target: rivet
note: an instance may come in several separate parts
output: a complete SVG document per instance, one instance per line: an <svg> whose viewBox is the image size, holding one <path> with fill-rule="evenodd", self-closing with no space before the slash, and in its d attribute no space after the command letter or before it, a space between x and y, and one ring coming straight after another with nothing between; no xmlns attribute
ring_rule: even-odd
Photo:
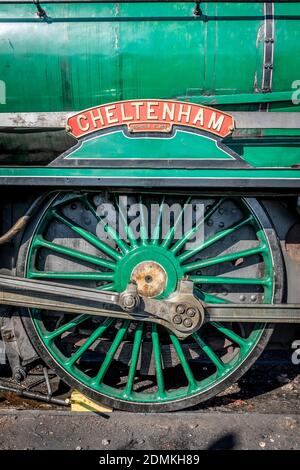
<svg viewBox="0 0 300 470"><path fill-rule="evenodd" d="M213 224L213 220L211 219L210 219L207 221L207 225L210 226L214 225Z"/></svg>
<svg viewBox="0 0 300 470"><path fill-rule="evenodd" d="M250 299L251 297L251 301L256 301L257 300L257 296L255 295L251 295Z"/></svg>
<svg viewBox="0 0 300 470"><path fill-rule="evenodd" d="M77 204L73 203L72 205L71 203L71 208L72 210L76 210L77 208Z"/></svg>
<svg viewBox="0 0 300 470"><path fill-rule="evenodd" d="M219 208L218 212L220 212L218 213L222 215L224 213L224 209L223 208Z"/></svg>
<svg viewBox="0 0 300 470"><path fill-rule="evenodd" d="M220 228L223 228L224 226L224 222L221 222L218 224Z"/></svg>
<svg viewBox="0 0 300 470"><path fill-rule="evenodd" d="M241 301L245 301L246 298L245 295L240 295L239 298Z"/></svg>

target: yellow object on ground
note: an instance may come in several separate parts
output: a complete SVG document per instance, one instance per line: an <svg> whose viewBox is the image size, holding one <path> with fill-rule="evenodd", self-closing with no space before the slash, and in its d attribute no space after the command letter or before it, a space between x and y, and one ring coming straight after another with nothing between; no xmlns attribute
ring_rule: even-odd
<svg viewBox="0 0 300 470"><path fill-rule="evenodd" d="M76 390L74 390L71 395L71 400L70 398L71 406L71 411L80 412L88 412L86 411L96 412L109 413L113 411L113 409L107 406L100 403L97 403L88 398Z"/></svg>

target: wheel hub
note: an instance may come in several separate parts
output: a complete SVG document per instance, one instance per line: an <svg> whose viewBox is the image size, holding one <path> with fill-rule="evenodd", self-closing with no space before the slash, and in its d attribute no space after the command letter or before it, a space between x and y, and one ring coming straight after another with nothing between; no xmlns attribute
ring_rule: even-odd
<svg viewBox="0 0 300 470"><path fill-rule="evenodd" d="M167 283L168 278L165 269L158 263L154 261L140 262L133 270L131 276L131 280L136 283L138 292L141 296L150 297L155 297L161 294L165 290Z"/></svg>
<svg viewBox="0 0 300 470"><path fill-rule="evenodd" d="M120 292L125 290L131 281L137 284L138 295L146 297L166 298L176 290L178 281L182 278L184 273L176 259L170 251L158 246L139 246L124 256L124 258L117 263L114 290Z"/></svg>

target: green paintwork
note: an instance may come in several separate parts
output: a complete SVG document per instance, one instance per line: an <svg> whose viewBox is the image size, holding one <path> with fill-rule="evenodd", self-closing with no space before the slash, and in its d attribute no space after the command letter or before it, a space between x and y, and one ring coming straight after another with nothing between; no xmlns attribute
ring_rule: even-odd
<svg viewBox="0 0 300 470"><path fill-rule="evenodd" d="M283 101L295 111L291 103L291 82L299 78L300 60L299 47L300 41L300 5L275 5L274 96L266 94L259 96L254 94L256 80L258 93L261 85L263 46L263 4L202 4L203 17L193 17L194 5L181 3L116 4L46 4L45 9L49 19L45 21L37 17L35 7L29 0L27 4L2 4L0 11L0 79L6 82L7 99L6 104L0 105L2 112L79 110L103 103L124 99L143 98L180 98L219 104L255 103L248 109L257 109L257 101L273 100L272 109L280 108ZM289 60L291 45L293 45L293 60Z"/></svg>
<svg viewBox="0 0 300 470"><path fill-rule="evenodd" d="M35 5L30 1L19 4L5 4L0 2L0 82L6 91L6 99L0 103L0 125L2 112L31 112L76 111L101 104L124 99L151 98L172 98L214 106L227 111L238 110L258 111L261 103L269 102L269 111L299 111L299 106L291 104L292 96L298 90L292 84L298 78L300 67L300 4L274 4L275 20L274 63L272 93L262 93L264 30L263 4L201 3L203 17L193 16L194 5L190 3L107 3L45 4L47 20L37 18ZM151 159L201 158L208 159L231 158L216 147L213 141L205 142L190 134L179 132L175 139L127 139L120 132L101 137L101 144L91 140L75 151L78 158ZM300 163L299 130L272 129L263 132L268 138L247 138L253 131L249 130L244 139L226 139L225 143L248 164L257 168L287 168ZM38 176L42 175L78 177L93 176L104 178L125 176L130 184L135 184L134 178L157 176L157 170L91 170L74 168L57 170L31 169L21 169L20 175ZM26 163L28 152L21 136L14 135L13 164ZM161 176L175 179L187 176L186 171L171 169L158 171ZM297 172L275 174L270 170L265 175L270 178L298 178ZM212 173L214 178L244 175L240 171L231 174L224 170ZM209 170L196 170L188 175L193 178L210 177ZM12 148L6 133L0 136L0 149ZM39 144L37 134L31 138L33 148L47 146L45 139ZM2 175L18 174L15 169L6 168ZM250 173L251 177L260 178L261 173ZM293 60L289 60L293 44ZM275 136L287 136L279 141Z"/></svg>
<svg viewBox="0 0 300 470"><path fill-rule="evenodd" d="M186 178L194 180L196 185L198 180L234 179L252 181L259 179L287 180L287 181L298 180L300 174L298 169L259 169L255 171L251 169L240 170L230 169L203 169L199 170L195 169L188 170L188 169L118 169L108 168L101 169L85 168L50 168L28 167L30 168L18 167L12 168L0 167L0 178L5 178L7 184L10 184L10 180L17 178L25 178L33 178L32 182L36 181L36 184L43 184L43 178L51 179L54 185L61 178L69 178L68 183L75 185L77 180L79 185L81 178L87 178L83 184L88 184L88 179L97 179L99 184L105 185L106 180L111 184L114 179L114 185L127 184L130 186L144 186L148 180L166 181L168 180L176 184L176 179L180 180Z"/></svg>
<svg viewBox="0 0 300 470"><path fill-rule="evenodd" d="M74 158L80 161L100 159L111 159L115 160L130 159L173 159L234 160L233 156L226 152L226 145L240 156L245 162L255 167L289 167L300 163L300 141L295 139L277 140L275 144L271 139L263 142L259 139L243 139L226 139L221 150L215 140L185 131L178 131L173 138L156 139L148 137L130 138L120 131L82 141L79 147L75 147L64 159L64 164L67 164L69 159L71 165ZM236 162L236 166L240 167L240 162Z"/></svg>
<svg viewBox="0 0 300 470"><path fill-rule="evenodd" d="M234 159L231 155L227 153L225 149L220 149L217 144L217 141L209 137L185 131L178 130L175 135L169 138L157 138L128 137L121 131L114 132L81 141L80 146L71 151L65 160L79 159L79 161L89 159L93 160L101 158L106 159L154 159L192 159L196 158L207 159L211 159L214 155L214 159L229 160Z"/></svg>
<svg viewBox="0 0 300 470"><path fill-rule="evenodd" d="M43 320L43 314L37 318L34 310L31 313L36 330L51 355L67 372L92 390L100 392L108 396L134 403L163 403L190 397L202 391L207 390L229 377L242 363L256 345L264 329L264 325L255 325L247 337L243 337L228 327L212 321L211 327L238 346L238 352L229 362L224 362L205 339L201 329L192 335L192 339L200 348L213 366L212 372L202 380L197 379L184 350L184 346L174 334L166 331L162 339L160 329L154 324L148 330L152 344L156 378L156 391L151 392L137 391L134 387L143 341L149 342L149 335L145 336L146 326L139 322L134 332L132 341L131 358L128 370L128 378L124 387L107 385L105 378L110 372L114 358L123 341L130 341L126 335L133 323L125 321L112 330L117 321L113 319L107 319L66 358L57 341L60 336L89 320L89 315L80 315L51 331L46 330ZM31 240L26 268L26 276L32 278L37 277L36 263L39 257L39 250L45 248L57 254L67 255L72 259L81 260L95 266L95 271L88 272L86 278L93 281L100 267L109 268L102 279L108 282L106 290L122 291L134 266L142 261L153 260L161 264L165 269L170 279L162 297L175 290L178 279L182 278L184 272L192 272L199 267L188 262L189 257L180 255L191 252L184 247L186 241L190 240L207 220L215 214L227 198L218 198L210 205L194 227L178 240L174 241L174 230L178 222L178 218L162 241L159 237L161 220L160 211L153 232L153 238L147 238L142 230L143 236L135 239L129 225L123 227L129 236L122 246L114 230L107 231L120 250L115 250L108 244L100 247L95 235L62 215L65 204L80 200L95 218L97 222L101 221L95 207L86 194L71 193L69 197L56 197L39 222ZM227 229L219 231L199 245L197 252L215 243L224 236L237 232L244 224L251 225L259 245L255 248L238 252L225 256L220 255L204 260L209 265L223 263L239 257L245 257L260 254L263 266L260 278L251 278L251 284L263 285L265 303L272 303L274 283L272 255L264 231L245 203L241 201L242 220ZM54 220L58 220L78 236L82 237L105 254L110 253L110 266L100 266L99 256L87 255L75 249L57 249L57 243L45 242L49 225ZM166 337L173 346L186 380L186 386L168 391L165 384L165 372L161 349L166 341ZM89 349L108 331L114 332L110 345L98 367L98 371L91 376L80 369L80 360ZM211 282L218 284L231 283L231 278L215 277L198 278L194 274L195 293L209 302L226 302L226 300L200 292L200 285ZM236 277L233 282L241 287L249 284L250 280L244 277ZM65 273L64 280L82 279L80 273ZM52 278L52 273L43 271L45 278ZM159 195L160 208L165 198ZM185 205L191 200L188 196ZM140 196L140 205L144 197ZM117 210L123 209L115 205Z"/></svg>

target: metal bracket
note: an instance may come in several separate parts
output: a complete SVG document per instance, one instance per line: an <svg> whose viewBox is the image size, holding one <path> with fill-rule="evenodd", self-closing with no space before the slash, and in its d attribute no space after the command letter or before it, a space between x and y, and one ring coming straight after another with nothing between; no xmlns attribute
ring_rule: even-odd
<svg viewBox="0 0 300 470"><path fill-rule="evenodd" d="M265 2L264 5L265 29L264 45L263 50L263 63L262 78L261 91L264 93L268 93L272 91L273 66L274 48L274 24L275 26L274 17L274 4L269 2ZM260 103L260 111L267 111L270 103Z"/></svg>
<svg viewBox="0 0 300 470"><path fill-rule="evenodd" d="M44 10L40 4L39 0L33 0L33 2L37 9L37 14L40 18L44 19L47 18L47 14L45 10Z"/></svg>

